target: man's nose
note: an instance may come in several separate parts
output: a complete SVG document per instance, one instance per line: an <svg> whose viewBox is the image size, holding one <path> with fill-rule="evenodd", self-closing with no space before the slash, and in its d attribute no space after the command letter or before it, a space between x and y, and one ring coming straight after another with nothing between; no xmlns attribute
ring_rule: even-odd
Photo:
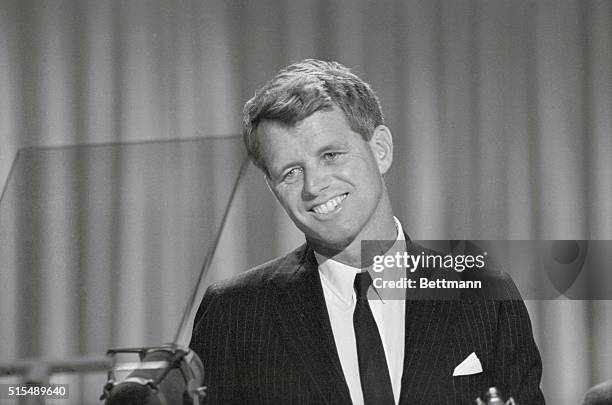
<svg viewBox="0 0 612 405"><path fill-rule="evenodd" d="M311 168L304 171L303 193L303 197L306 201L312 199L316 197L324 190L329 186L329 178L324 168Z"/></svg>

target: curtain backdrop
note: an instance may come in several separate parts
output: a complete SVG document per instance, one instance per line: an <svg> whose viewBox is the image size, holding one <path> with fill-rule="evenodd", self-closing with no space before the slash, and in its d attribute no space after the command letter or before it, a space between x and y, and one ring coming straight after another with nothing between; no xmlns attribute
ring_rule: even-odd
<svg viewBox="0 0 612 405"><path fill-rule="evenodd" d="M497 1L429 0L416 1L298 0L129 0L0 0L0 187L5 184L18 148L36 146L82 145L231 136L239 133L242 105L263 82L288 63L308 57L337 60L352 68L376 89L395 142L395 162L387 181L395 211L409 234L416 239L612 239L612 2L607 0L543 1L527 0ZM145 323L106 315L100 325L93 321L86 337L62 329L72 318L87 319L91 314L73 310L84 305L85 294L66 295L71 288L95 289L100 278L63 279L45 290L43 298L29 302L28 272L44 274L46 263L0 268L1 282L12 287L0 296L0 361L21 357L99 354L121 342L104 328L131 328L125 340L136 345L147 330ZM528 301L535 333L544 361L543 389L549 403L577 404L588 386L612 376L612 301ZM238 195L208 282L230 276L297 246L303 240L271 198L260 175L250 171L248 184ZM123 267L141 277L119 291L117 299L136 304L142 319L177 316L137 302L152 288L146 281L146 252L152 249L148 238L136 232L120 259ZM17 331L32 313L46 314L35 306L55 305L52 314L59 320L51 330L33 329L46 343L20 340ZM130 204L145 223L159 223L167 211L188 209L177 202L150 209L150 199L143 196ZM169 234L157 248L169 267L177 253L169 250L183 237ZM0 249L0 263L12 263L24 252L7 238ZM130 228L133 218L121 211L117 221L94 228L121 233ZM225 184L233 180L222 160L204 168ZM100 394L102 384L98 379L86 381L78 403ZM189 295L173 282L155 286L160 296ZM48 173L42 183L66 188L68 198L83 189L67 187ZM124 173L130 154L123 154L109 175ZM147 189L132 178L114 180L144 193ZM65 212L63 232L70 228L71 212ZM168 164L178 174L192 166ZM59 242L41 249L71 249ZM206 188L212 199L223 185ZM118 280L130 280L131 274L119 274ZM146 227L145 234L159 231Z"/></svg>

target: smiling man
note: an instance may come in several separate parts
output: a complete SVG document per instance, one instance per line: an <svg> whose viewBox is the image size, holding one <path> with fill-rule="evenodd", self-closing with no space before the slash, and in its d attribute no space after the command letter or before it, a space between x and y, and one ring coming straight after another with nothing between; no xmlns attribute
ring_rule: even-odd
<svg viewBox="0 0 612 405"><path fill-rule="evenodd" d="M528 314L511 280L501 275L490 275L486 281L499 287L512 299L501 300L417 301L372 299L371 277L361 269L361 241L368 240L392 241L405 251L407 238L392 209L383 177L393 162L393 141L390 129L385 126L379 102L369 85L339 63L307 60L288 66L265 85L245 104L243 126L244 143L254 164L264 172L268 186L296 226L304 233L307 242L290 254L254 268L233 279L210 286L196 316L191 346L203 361L211 404L355 404L378 405L440 403L471 403L489 387L496 386L521 404L544 403L539 387L542 365L533 338Z"/></svg>

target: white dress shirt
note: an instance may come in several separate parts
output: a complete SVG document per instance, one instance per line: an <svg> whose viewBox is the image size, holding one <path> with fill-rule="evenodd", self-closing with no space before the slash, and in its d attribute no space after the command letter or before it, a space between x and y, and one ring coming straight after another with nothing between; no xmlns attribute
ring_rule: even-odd
<svg viewBox="0 0 612 405"><path fill-rule="evenodd" d="M357 352L353 321L353 316L356 300L356 294L353 287L355 275L362 270L324 257L315 252L315 256L318 264L326 305L330 320L337 351L353 404L358 405L363 405L364 401L361 386ZM405 300L384 300L378 298L370 299L369 303L381 337L391 381L395 403L399 402L404 355L405 317ZM394 218L398 234L396 239L400 244L402 250L406 249L402 226L395 216Z"/></svg>

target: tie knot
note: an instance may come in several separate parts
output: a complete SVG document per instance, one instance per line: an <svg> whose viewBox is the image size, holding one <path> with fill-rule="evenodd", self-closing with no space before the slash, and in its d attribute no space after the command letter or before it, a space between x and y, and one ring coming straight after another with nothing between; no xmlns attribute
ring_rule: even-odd
<svg viewBox="0 0 612 405"><path fill-rule="evenodd" d="M366 271L361 273L356 274L354 282L354 288L356 292L358 300L367 298L367 291L372 283L372 279L369 273Z"/></svg>

